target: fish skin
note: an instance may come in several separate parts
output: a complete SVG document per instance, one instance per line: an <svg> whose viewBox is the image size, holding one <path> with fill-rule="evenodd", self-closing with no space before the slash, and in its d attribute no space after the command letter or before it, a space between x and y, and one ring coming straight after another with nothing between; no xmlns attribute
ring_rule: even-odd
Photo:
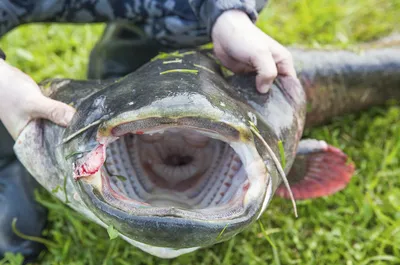
<svg viewBox="0 0 400 265"><path fill-rule="evenodd" d="M156 256L167 258L173 257L192 251L198 247L205 247L228 239L245 229L257 219L262 209L264 197L257 198L246 210L247 215L233 220L210 223L206 221L186 220L168 217L141 217L138 210L138 215L131 215L112 209L105 204L94 207L95 200L89 186L80 181L73 181L72 163L71 159L64 159L71 154L95 148L97 144L96 133L98 129L107 136L106 123L123 122L123 114L133 110L144 119L145 110L155 116L162 116L165 122L177 122L178 117L195 116L198 122L205 127L216 128L236 141L238 136L246 138L245 141L254 141L248 122L253 121L278 157L279 155L278 141L286 138L284 146L288 170L294 159L295 152L303 130L305 113L305 95L297 80L287 77L278 78L269 94L260 97L255 90L255 76L234 77L226 80L220 75L220 67L206 52L188 53L180 52L182 63L164 64L167 59L154 60L128 76L117 80L105 81L54 80L41 85L42 89L47 88L46 94L52 98L75 106L77 112L68 128L63 128L45 120L35 120L29 123L17 139L14 149L19 159L40 184L50 191L63 186L66 176L66 191L59 190L54 195L65 202L67 197L71 207L104 227L112 224L128 242ZM272 193L279 185L281 180L269 156L256 139L258 151L266 162L272 179ZM225 131L223 123L230 124L241 133ZM196 74L188 72L167 72L176 69L196 69ZM224 228L224 235L219 235ZM242 88L241 83L248 84Z"/></svg>
<svg viewBox="0 0 400 265"><path fill-rule="evenodd" d="M306 93L308 105L306 123L306 127L312 127L326 123L335 117L368 109L373 106L383 105L388 99L400 100L400 44L395 40L400 40L400 37L397 37L391 41L392 47L386 42L380 41L373 44L363 45L360 48L351 50L329 50L317 49L313 50L305 49L291 49L295 63L298 76Z"/></svg>
<svg viewBox="0 0 400 265"><path fill-rule="evenodd" d="M175 75L158 75L172 82L180 78L190 80L184 88L207 97L213 107L242 117L246 122L251 121L256 117L257 128L279 158L278 141L283 140L286 162L285 173L289 172L295 157L298 144L301 138L307 114L307 126L314 126L328 121L335 116L364 109L374 105L382 105L386 99L400 99L399 87L400 53L397 48L380 48L363 54L346 51L328 51L292 50L303 89L298 82L289 78L280 77L274 83L270 92L264 96L256 93L254 75L236 75L222 80L218 64L204 51L183 56L182 64L162 64L162 60L156 60L147 64L136 72L116 81L98 81L52 80L47 95L53 98L73 105L78 111L70 127L65 129L46 121L36 120L29 123L17 140L14 148L18 157L34 177L49 191L64 184L64 177L68 175L66 182L66 192L59 191L54 195L64 202L68 196L72 208L104 227L108 226L83 202L82 193L72 179L72 175L64 159L68 152L76 151L77 147L83 149L93 149L97 143L93 140L93 133L99 125L91 127L62 145L62 140L71 136L82 128L102 119L106 120L116 116L115 108L119 114L129 108L123 105L133 101L140 104L128 106L139 109L163 97L171 97L179 95L170 87L161 91L156 87L135 87L135 93L128 94L115 89L131 79L138 79L138 84L145 84L149 77L148 72L142 69L157 69L158 73L178 68L199 70L199 75L179 73ZM149 253L160 257L171 258L194 250L198 247L183 248L179 249L166 247L151 246L121 235L125 240ZM266 160L273 182L273 192L280 185L281 180L266 152L260 147L259 152ZM358 102L366 85L369 90L376 89L366 101ZM251 222L235 231L226 231L224 241L247 227ZM216 81L217 86L208 86L198 81L203 79ZM194 68L194 64L201 65L217 74L212 74L208 71ZM306 96L311 105L311 110L306 113ZM220 107L219 102L230 103L228 109ZM110 87L114 87L114 98L112 93L105 96L106 91L110 91ZM341 102L347 95L352 95L350 100ZM354 75L358 76L360 82L354 82ZM382 76L387 78L386 82L379 82ZM255 138L256 146L262 146ZM199 84L196 88L192 83Z"/></svg>

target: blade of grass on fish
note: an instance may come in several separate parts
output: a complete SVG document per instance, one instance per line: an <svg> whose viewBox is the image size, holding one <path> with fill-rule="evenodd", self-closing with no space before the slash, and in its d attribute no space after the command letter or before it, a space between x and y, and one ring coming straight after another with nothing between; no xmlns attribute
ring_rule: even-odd
<svg viewBox="0 0 400 265"><path fill-rule="evenodd" d="M182 56L191 55L196 53L196 51L188 51L186 52L180 53Z"/></svg>
<svg viewBox="0 0 400 265"><path fill-rule="evenodd" d="M119 179L121 181L126 181L127 179L127 178L121 175L115 175L115 177Z"/></svg>
<svg viewBox="0 0 400 265"><path fill-rule="evenodd" d="M288 190L293 206L295 215L295 217L298 217L297 210L297 208L295 200L285 173L283 169L281 164L272 150L267 143L260 134L258 130L251 121L250 123L249 121L251 131L256 135L266 148L274 163L279 173L280 174L285 185Z"/></svg>
<svg viewBox="0 0 400 265"><path fill-rule="evenodd" d="M31 241L40 243L52 248L58 248L58 245L55 243L43 238L39 237L32 236L26 235L19 231L16 226L17 220L17 218L13 218L12 223L12 231L19 237L23 239Z"/></svg>
<svg viewBox="0 0 400 265"><path fill-rule="evenodd" d="M107 227L107 230L110 240L112 240L118 237L118 235L119 235L117 230L112 226L114 225L111 225Z"/></svg>
<svg viewBox="0 0 400 265"><path fill-rule="evenodd" d="M204 44L198 47L199 50L212 50L214 46L212 42L210 43Z"/></svg>
<svg viewBox="0 0 400 265"><path fill-rule="evenodd" d="M182 63L182 59L177 58L177 59L169 61L163 61L163 64L180 63Z"/></svg>
<svg viewBox="0 0 400 265"><path fill-rule="evenodd" d="M65 155L65 160L67 160L72 157L76 155L78 155L88 152L90 152L90 150L86 151L78 151L71 153L66 156Z"/></svg>
<svg viewBox="0 0 400 265"><path fill-rule="evenodd" d="M60 190L62 190L61 186L57 185L54 189L53 188L51 192L53 193L56 193Z"/></svg>
<svg viewBox="0 0 400 265"><path fill-rule="evenodd" d="M221 231L217 237L216 240L219 240L222 236L229 224L226 224L226 225Z"/></svg>
<svg viewBox="0 0 400 265"><path fill-rule="evenodd" d="M224 77L225 78L230 77L234 75L234 73L223 65L212 53L208 52L207 55L209 57L215 61L219 66L222 73Z"/></svg>
<svg viewBox="0 0 400 265"><path fill-rule="evenodd" d="M284 150L283 143L280 139L280 141L278 141L278 147L280 152L282 167L285 168L286 164L285 154Z"/></svg>
<svg viewBox="0 0 400 265"><path fill-rule="evenodd" d="M170 70L165 71L161 72L160 71L160 75L162 75L172 73L177 73L177 72L181 73L185 73L198 74L198 70L194 69L172 69Z"/></svg>
<svg viewBox="0 0 400 265"><path fill-rule="evenodd" d="M171 59L175 57L183 57L183 55L182 55L177 51L169 53L162 52L161 51L158 55L151 59L151 61L167 59Z"/></svg>
<svg viewBox="0 0 400 265"><path fill-rule="evenodd" d="M211 73L215 74L215 72L208 68L204 66L196 64L193 64L195 67L205 70Z"/></svg>
<svg viewBox="0 0 400 265"><path fill-rule="evenodd" d="M70 202L68 198L66 187L67 185L67 176L64 176L64 180L63 187L65 198L65 202L66 204Z"/></svg>
<svg viewBox="0 0 400 265"><path fill-rule="evenodd" d="M175 57L182 58L187 55L195 54L197 52L193 51L189 51L181 53L178 52L180 51L176 51L174 52L167 53L163 52L160 52L158 55L151 59L151 61L167 59L171 59Z"/></svg>

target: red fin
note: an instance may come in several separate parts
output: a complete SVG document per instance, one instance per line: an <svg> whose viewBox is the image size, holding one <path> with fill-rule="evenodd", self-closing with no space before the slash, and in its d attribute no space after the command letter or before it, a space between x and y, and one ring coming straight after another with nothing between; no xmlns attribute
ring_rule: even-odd
<svg viewBox="0 0 400 265"><path fill-rule="evenodd" d="M345 188L349 182L354 172L355 168L354 164L347 162L347 155L340 150L321 141L312 141L308 140L303 142L303 144L299 150L294 163L288 175L288 180L295 199L298 200L316 198L333 194ZM285 186L281 185L276 192L278 196L289 199L289 195Z"/></svg>

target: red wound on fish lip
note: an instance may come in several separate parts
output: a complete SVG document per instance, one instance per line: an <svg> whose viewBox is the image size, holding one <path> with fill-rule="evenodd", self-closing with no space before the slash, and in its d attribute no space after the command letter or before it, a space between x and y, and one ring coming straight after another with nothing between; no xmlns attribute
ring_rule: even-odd
<svg viewBox="0 0 400 265"><path fill-rule="evenodd" d="M347 155L340 150L332 146L327 146L324 150L320 150L306 154L299 155L296 159L291 170L288 175L288 179L295 199L298 200L322 197L333 194L345 188L350 181L355 169L354 164L347 161ZM289 199L289 194L286 188L282 184L276 191L277 195L284 198Z"/></svg>
<svg viewBox="0 0 400 265"><path fill-rule="evenodd" d="M77 180L83 177L90 176L94 174L100 169L103 164L105 160L105 146L103 145L99 145L98 147L76 162L74 170L74 180Z"/></svg>

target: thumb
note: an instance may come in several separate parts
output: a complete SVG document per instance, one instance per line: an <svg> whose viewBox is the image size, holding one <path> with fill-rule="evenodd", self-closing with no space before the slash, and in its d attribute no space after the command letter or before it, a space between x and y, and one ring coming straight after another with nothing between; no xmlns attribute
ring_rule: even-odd
<svg viewBox="0 0 400 265"><path fill-rule="evenodd" d="M42 118L47 119L59 125L64 127L68 125L71 121L73 116L76 112L74 108L62 102L51 99L45 96L41 95L37 102L41 102L39 104L35 104L34 108L31 111L32 118Z"/></svg>

